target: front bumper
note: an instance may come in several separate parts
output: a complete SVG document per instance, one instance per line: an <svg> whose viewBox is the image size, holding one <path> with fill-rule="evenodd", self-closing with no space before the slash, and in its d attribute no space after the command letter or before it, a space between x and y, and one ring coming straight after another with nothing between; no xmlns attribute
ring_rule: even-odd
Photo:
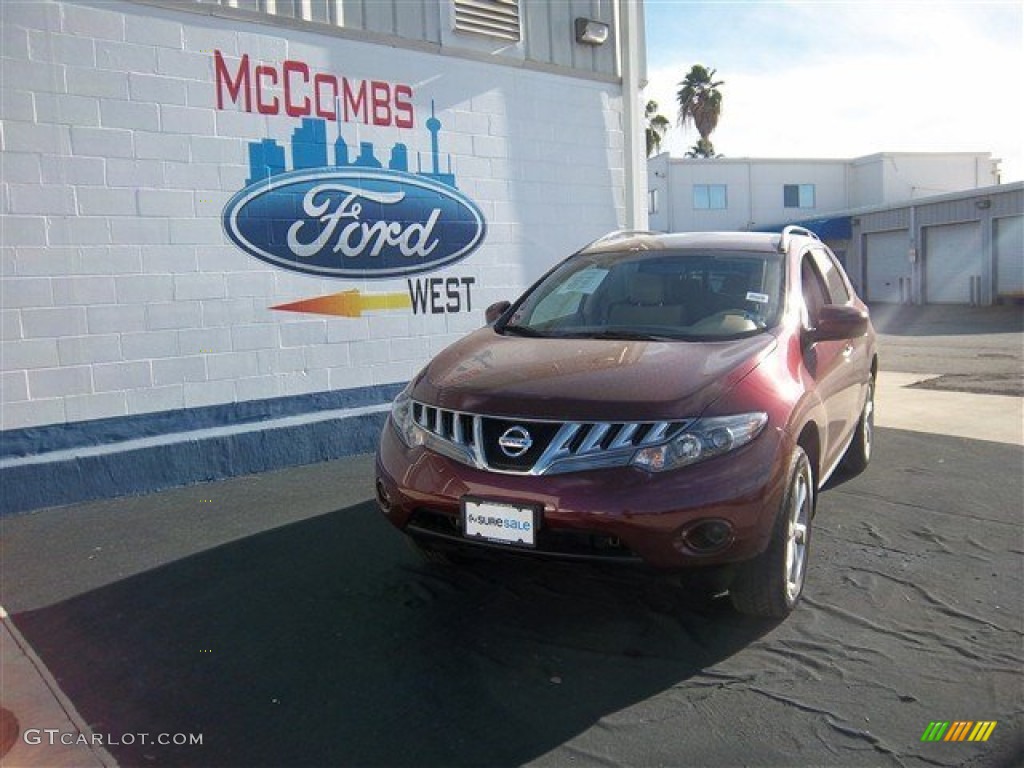
<svg viewBox="0 0 1024 768"><path fill-rule="evenodd" d="M793 447L784 433L770 426L750 444L731 453L674 471L654 474L630 467L541 476L506 474L469 467L423 447L408 448L397 435L389 419L383 431L376 459L379 504L388 521L407 534L445 546L486 547L527 554L641 563L664 570L738 562L752 558L766 547L784 491L786 460ZM536 549L510 548L461 539L461 498L467 496L543 507ZM694 526L709 520L725 521L732 528L728 543L710 553L692 550L684 535Z"/></svg>

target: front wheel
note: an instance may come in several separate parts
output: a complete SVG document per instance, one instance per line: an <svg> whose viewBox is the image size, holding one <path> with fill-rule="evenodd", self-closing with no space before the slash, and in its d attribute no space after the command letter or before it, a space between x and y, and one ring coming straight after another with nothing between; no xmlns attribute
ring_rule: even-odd
<svg viewBox="0 0 1024 768"><path fill-rule="evenodd" d="M783 618L791 612L799 600L803 589L808 559L815 491L813 475L808 457L801 447L797 445L791 458L787 486L783 501L775 520L772 537L767 549L758 556L740 567L730 588L730 598L735 608L741 613L766 618Z"/></svg>

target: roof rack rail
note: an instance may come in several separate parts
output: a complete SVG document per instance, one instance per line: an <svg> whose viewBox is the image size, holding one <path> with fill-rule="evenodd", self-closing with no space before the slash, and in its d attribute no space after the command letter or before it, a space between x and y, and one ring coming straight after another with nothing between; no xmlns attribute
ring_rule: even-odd
<svg viewBox="0 0 1024 768"><path fill-rule="evenodd" d="M796 236L805 236L821 241L816 233L807 228L795 225L789 225L783 228L780 239L778 248L779 252L784 253L788 251L788 242L791 237Z"/></svg>
<svg viewBox="0 0 1024 768"><path fill-rule="evenodd" d="M578 252L583 251L599 244L613 241L639 235L655 236L663 233L649 230L631 229L622 229L612 231L596 239L580 248Z"/></svg>

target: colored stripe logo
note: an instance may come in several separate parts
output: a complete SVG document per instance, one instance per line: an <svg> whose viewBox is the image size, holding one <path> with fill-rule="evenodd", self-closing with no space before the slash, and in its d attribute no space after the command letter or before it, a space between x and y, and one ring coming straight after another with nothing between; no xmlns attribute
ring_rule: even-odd
<svg viewBox="0 0 1024 768"><path fill-rule="evenodd" d="M412 298L404 293L380 293L362 294L357 288L334 294L272 306L271 309L287 311L351 317L362 317L364 311L402 309L412 307Z"/></svg>
<svg viewBox="0 0 1024 768"><path fill-rule="evenodd" d="M935 742L939 741L956 742L970 741L975 742L983 742L988 740L997 725L997 721L931 721L921 737L921 742Z"/></svg>

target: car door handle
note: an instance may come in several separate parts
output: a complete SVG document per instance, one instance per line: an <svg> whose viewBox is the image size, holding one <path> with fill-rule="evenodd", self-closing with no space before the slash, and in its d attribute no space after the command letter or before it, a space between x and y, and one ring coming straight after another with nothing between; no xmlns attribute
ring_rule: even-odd
<svg viewBox="0 0 1024 768"><path fill-rule="evenodd" d="M844 358L849 358L852 354L854 350L854 346L852 343L848 343L844 346L842 354Z"/></svg>

